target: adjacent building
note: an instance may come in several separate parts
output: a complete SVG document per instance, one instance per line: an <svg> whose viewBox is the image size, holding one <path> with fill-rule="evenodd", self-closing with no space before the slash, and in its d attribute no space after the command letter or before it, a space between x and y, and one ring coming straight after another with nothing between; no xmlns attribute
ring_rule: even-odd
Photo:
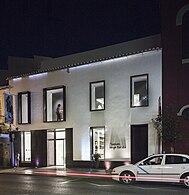
<svg viewBox="0 0 189 195"><path fill-rule="evenodd" d="M8 119L12 118L13 117L9 117L7 111L7 104L6 97L10 94L9 87L7 86L3 86L5 87L0 87L0 166L3 167L10 166L10 160L11 148L9 140L9 131L10 127Z"/></svg>
<svg viewBox="0 0 189 195"><path fill-rule="evenodd" d="M161 39L163 51L162 52L162 60L163 68L162 72L163 82L163 93L162 97L163 101L163 108L170 107L175 112L175 116L177 115L179 119L180 127L178 131L181 139L176 140L175 147L175 152L188 153L189 149L189 144L188 140L189 134L188 128L189 122L189 92L188 88L189 80L189 21L189 4L187 0L174 1L174 3L170 0L162 1L161 2L161 10L162 26ZM163 143L163 148L166 152L170 152L170 147Z"/></svg>
<svg viewBox="0 0 189 195"><path fill-rule="evenodd" d="M160 35L152 36L77 54L51 59L44 60L41 64L41 69L37 71L22 75L18 75L14 77L9 77L10 92L13 96L14 125L17 129L11 132L11 136L14 149L14 155L12 155L12 164L15 162L14 156L19 153L21 160L20 166L44 166L59 165L69 167L90 167L95 153L100 154L100 166L109 168L116 164L122 164L128 162L135 162L149 155L157 152L157 136L156 131L153 127L151 119L158 114L158 101L162 96L162 53L160 41Z"/></svg>

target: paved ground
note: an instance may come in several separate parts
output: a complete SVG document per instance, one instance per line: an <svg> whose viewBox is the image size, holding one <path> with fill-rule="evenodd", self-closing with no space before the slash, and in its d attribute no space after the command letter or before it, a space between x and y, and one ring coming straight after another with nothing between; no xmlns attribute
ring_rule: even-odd
<svg viewBox="0 0 189 195"><path fill-rule="evenodd" d="M46 175L59 176L63 176L67 175L72 176L72 174L75 176L82 176L82 175L84 176L88 174L96 176L100 175L100 176L104 175L106 177L110 176L110 172L108 172L103 169L92 169L78 168L70 169L59 167L49 167L37 168L23 167L19 167L17 168L5 168L0 169L0 174L6 173L7 174L15 174L32 175Z"/></svg>

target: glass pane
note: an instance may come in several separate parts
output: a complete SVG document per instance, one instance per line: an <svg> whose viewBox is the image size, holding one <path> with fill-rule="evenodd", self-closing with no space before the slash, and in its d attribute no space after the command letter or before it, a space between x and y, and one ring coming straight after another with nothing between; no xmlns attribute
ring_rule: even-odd
<svg viewBox="0 0 189 195"><path fill-rule="evenodd" d="M30 92L20 92L22 93L18 93L18 120L19 124L26 124L31 122L31 118L29 117L31 117L30 108Z"/></svg>
<svg viewBox="0 0 189 195"><path fill-rule="evenodd" d="M63 121L64 119L64 109L63 105L64 107L63 98L63 92L64 94L63 88L59 88L61 89L55 89L47 90L46 94L47 96L47 101L46 99L47 105L46 105L47 107L47 121Z"/></svg>
<svg viewBox="0 0 189 195"><path fill-rule="evenodd" d="M21 160L23 163L24 159L24 149L25 151L24 146L24 133L22 131L21 136Z"/></svg>
<svg viewBox="0 0 189 195"><path fill-rule="evenodd" d="M28 123L28 94L22 94L22 123Z"/></svg>
<svg viewBox="0 0 189 195"><path fill-rule="evenodd" d="M65 139L65 131L57 131L56 134L56 139Z"/></svg>
<svg viewBox="0 0 189 195"><path fill-rule="evenodd" d="M157 157L153 157L149 158L143 162L143 165L160 165L162 161L163 157L164 156L155 156Z"/></svg>
<svg viewBox="0 0 189 195"><path fill-rule="evenodd" d="M47 135L47 139L54 139L54 131L48 131Z"/></svg>
<svg viewBox="0 0 189 195"><path fill-rule="evenodd" d="M100 154L100 159L104 159L104 128L93 128L93 154L98 154L96 153Z"/></svg>
<svg viewBox="0 0 189 195"><path fill-rule="evenodd" d="M20 123L21 125L22 121L22 111L21 107L22 103L22 98L21 94L18 94L18 123Z"/></svg>
<svg viewBox="0 0 189 195"><path fill-rule="evenodd" d="M29 132L25 132L25 159L26 163L27 161L31 161L31 133Z"/></svg>
<svg viewBox="0 0 189 195"><path fill-rule="evenodd" d="M63 140L56 140L56 165L64 165L64 145L62 144L64 144Z"/></svg>
<svg viewBox="0 0 189 195"><path fill-rule="evenodd" d="M48 150L47 155L48 165L55 165L54 162L54 140L51 140L46 143L48 143L47 146L47 152Z"/></svg>
<svg viewBox="0 0 189 195"><path fill-rule="evenodd" d="M137 76L131 77L132 87L131 91L132 93L132 101L131 106L136 107L143 106L147 106L148 104L148 82L147 75L142 75L144 76Z"/></svg>
<svg viewBox="0 0 189 195"><path fill-rule="evenodd" d="M91 110L103 110L104 108L104 100L105 102L104 97L105 99L104 94L105 96L104 91L104 81L100 82L90 83L90 89L91 87L90 91L91 105Z"/></svg>

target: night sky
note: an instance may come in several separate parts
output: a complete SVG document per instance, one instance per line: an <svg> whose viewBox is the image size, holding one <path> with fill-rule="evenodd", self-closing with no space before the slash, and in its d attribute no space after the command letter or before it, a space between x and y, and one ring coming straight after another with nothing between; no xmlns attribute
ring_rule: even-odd
<svg viewBox="0 0 189 195"><path fill-rule="evenodd" d="M0 23L1 27L0 32L0 68L4 70L7 66L7 56L14 56L31 57L34 55L40 55L56 57L76 53L118 43L155 34L160 33L160 9L159 0L76 0L0 0Z"/></svg>

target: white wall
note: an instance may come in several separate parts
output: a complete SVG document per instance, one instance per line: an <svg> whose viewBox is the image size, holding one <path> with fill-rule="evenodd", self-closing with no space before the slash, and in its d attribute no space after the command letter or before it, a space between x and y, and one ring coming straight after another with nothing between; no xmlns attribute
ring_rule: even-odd
<svg viewBox="0 0 189 195"><path fill-rule="evenodd" d="M80 67L71 68L69 75L65 70L61 70L29 78L30 77L24 77L20 80L11 80L9 85L13 86L12 91L16 98L18 92L27 91L31 91L32 124L28 125L17 125L20 130L33 130L59 128L73 128L73 148L74 160L90 160L90 127L101 126L105 126L106 129L105 134L106 150L105 157L109 159L117 159L130 158L130 126L134 124L149 124L149 154L155 153L156 147L155 131L151 123L152 117L156 115L158 110L158 97L162 95L162 84L161 53L161 49L131 56L85 65ZM66 122L54 123L43 123L43 88L57 86L60 85L66 85ZM149 74L149 107L130 108L130 76L144 74ZM89 111L89 83L95 81L99 81L101 80L105 80L105 100L106 107L104 111L92 112ZM111 133L113 133L126 138L126 149L114 150L109 148ZM15 117L15 124L17 119Z"/></svg>

